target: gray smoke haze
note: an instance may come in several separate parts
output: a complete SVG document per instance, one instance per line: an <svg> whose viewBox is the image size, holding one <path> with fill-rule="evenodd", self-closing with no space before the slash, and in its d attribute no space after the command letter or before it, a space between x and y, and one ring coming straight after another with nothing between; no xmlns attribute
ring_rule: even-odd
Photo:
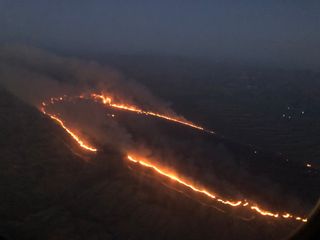
<svg viewBox="0 0 320 240"><path fill-rule="evenodd" d="M28 46L18 45L5 45L0 48L0 83L21 98L33 104L38 104L43 100L49 97L60 96L64 94L76 94L94 91L107 93L117 100L123 100L128 103L137 104L147 109L157 110L159 112L174 114L167 104L153 96L145 87L132 79L128 79L119 72L114 69L107 66L103 66L96 62L58 56L40 49Z"/></svg>
<svg viewBox="0 0 320 240"><path fill-rule="evenodd" d="M254 178L245 170L241 169L234 156L228 149L220 145L213 147L209 144L207 145L197 139L188 141L184 136L176 139L166 135L151 122L142 122L134 118L125 118L133 131L129 131L128 127L111 118L107 118L106 114L96 110L94 105L81 105L75 106L66 106L55 109L63 115L65 120L72 120L72 127L80 129L83 136L89 136L96 142L117 147L120 151L125 152L135 150L144 156L154 159L164 159L164 164L170 167L184 168L184 172L189 173L193 172L194 176L201 176L209 185L213 183L219 189L229 189L227 194L241 196L238 187L230 183L230 179L234 180L254 183L254 188L261 185L263 189L267 189L270 196L280 195L282 191L277 184L263 177ZM31 104L37 106L43 101L51 97L65 95L75 95L92 91L108 93L117 100L123 99L126 103L131 103L158 112L176 115L165 103L154 96L142 85L131 79L128 79L118 71L107 66L91 61L84 61L79 59L59 56L36 48L24 46L3 46L0 50L0 84L19 97ZM293 197L287 195L285 201L296 207L301 207L301 202L292 201ZM215 172L224 172L224 176L231 176L227 181L224 177L216 176ZM136 137L137 132L145 137L145 141ZM205 168L206 173L202 172Z"/></svg>
<svg viewBox="0 0 320 240"><path fill-rule="evenodd" d="M29 46L21 45L5 45L0 47L0 84L21 99L34 106L39 107L42 101L47 101L52 97L57 97L65 95L76 96L80 94L93 92L106 93L118 102L122 102L136 105L145 109L178 117L168 106L168 104L160 100L142 85L132 79L127 78L118 71L108 66L102 65L93 61L86 61L76 58L59 56L41 49ZM67 106L59 106L54 108L55 112L59 113L66 122L72 122L73 129L82 129L76 134L80 134L86 140L88 135L97 142L113 146L125 152L137 147L143 152L147 148L142 145L137 146L133 143L131 134L125 128L112 118L107 118L105 113L96 109L94 105L85 105L63 104ZM137 121L132 125L139 125Z"/></svg>
<svg viewBox="0 0 320 240"><path fill-rule="evenodd" d="M169 114L175 116L174 112L163 102L155 97L142 85L132 79L128 79L115 69L100 64L92 61L84 61L79 59L62 57L48 52L41 49L22 45L5 45L0 48L0 84L17 96L32 105L38 107L42 101L46 101L51 97L56 97L65 95L75 96L84 93L96 92L101 93L105 93L117 100L117 102L122 102L137 105L150 110ZM72 108L62 108L58 109L63 115L64 120L72 120L73 126L77 129L81 129L81 133L85 133L95 137L96 140L105 144L115 144L122 149L127 148L131 143L131 137L124 128L111 119L106 122L106 116L100 111L95 111L94 107L90 105L82 106L78 107L73 105ZM69 111L77 116L82 116L75 119ZM92 114L98 115L93 118Z"/></svg>

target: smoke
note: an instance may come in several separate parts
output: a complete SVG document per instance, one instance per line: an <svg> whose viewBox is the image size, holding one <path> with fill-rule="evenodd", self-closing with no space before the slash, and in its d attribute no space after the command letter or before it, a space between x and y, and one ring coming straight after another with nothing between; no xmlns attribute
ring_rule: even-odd
<svg viewBox="0 0 320 240"><path fill-rule="evenodd" d="M259 187L265 192L267 186L269 190L267 194L271 196L279 195L281 192L273 182L262 183L264 179L252 177L251 173L242 169L239 162L230 149L218 144L207 143L207 140L194 135L194 131L184 127L174 130L175 128L163 126L163 122L151 121L135 114L122 114L121 111L116 112L109 109L107 114L98 110L94 104L84 103L73 104L56 105L54 110L60 114L67 123L72 122L73 129L82 129L77 133L83 136L90 136L95 143L113 146L123 152L135 151L144 157L157 160L161 159L164 165L174 169L180 169L182 173L200 180L199 182L206 182L208 186L213 185L215 189L224 190L225 194L242 196L238 190L241 182L250 182L255 193ZM7 45L0 48L0 84L16 95L34 106L39 106L41 102L51 97L66 95L77 95L90 92L99 92L106 93L118 102L122 102L140 106L145 109L176 116L166 103L153 96L144 86L131 79L127 78L118 71L110 67L91 61L86 61L74 58L58 56L52 53L36 48L18 45L12 46ZM110 116L117 115L115 120ZM193 136L188 139L186 136Z"/></svg>
<svg viewBox="0 0 320 240"><path fill-rule="evenodd" d="M5 45L0 48L0 84L15 95L26 102L34 106L39 107L42 101L47 101L52 97L59 97L64 95L73 96L94 92L105 93L117 101L139 106L146 109L168 114L175 116L174 112L162 101L153 96L145 87L132 79L128 79L118 71L110 67L91 61L86 61L74 58L60 56L38 48L21 45ZM132 137L125 128L111 118L107 118L105 113L96 109L94 105L86 104L69 105L64 103L64 106L55 106L54 111L60 114L67 123L71 121L73 129L78 129L77 133L86 139L87 135L100 144L108 144L124 151L132 145Z"/></svg>
<svg viewBox="0 0 320 240"><path fill-rule="evenodd" d="M35 106L39 106L42 101L46 101L51 97L56 97L64 95L77 95L89 92L99 92L106 93L118 102L122 102L140 106L145 109L176 116L167 104L155 97L142 85L131 79L127 78L118 71L108 66L102 65L96 62L61 56L34 47L19 45L5 45L0 48L0 83L20 98ZM80 103L76 104L63 104L63 106L54 106L54 112L60 114L67 123L71 121L73 129L81 129L78 133L84 138L89 136L100 144L110 145L116 147L124 152L136 150L145 157L168 159L168 164L176 159L184 159L189 157L182 155L177 151L167 150L173 148L177 149L190 148L194 144L178 139L183 147L175 143L176 139L166 136L156 122L150 121L134 116L122 116L122 120L107 117L105 112L98 111L94 105ZM157 135L157 141L152 139ZM153 150L149 149L152 145Z"/></svg>
<svg viewBox="0 0 320 240"><path fill-rule="evenodd" d="M154 96L142 85L132 79L128 79L118 71L108 66L105 66L93 61L86 61L69 57L62 57L40 49L28 46L18 45L5 45L0 48L0 83L16 95L30 103L37 104L49 96L60 96L64 94L70 94L90 92L95 91L107 93L115 99L142 106L143 108L174 115L174 113L168 106L168 105Z"/></svg>
<svg viewBox="0 0 320 240"><path fill-rule="evenodd" d="M65 95L72 96L94 92L105 93L110 96L119 103L125 103L139 106L145 109L167 114L176 117L176 115L168 106L168 104L160 100L151 94L145 87L134 80L128 78L116 70L108 66L102 65L93 61L86 61L76 58L59 56L53 53L34 47L22 45L5 45L0 48L0 85L2 85L15 95L32 105L38 107L42 101L47 101L51 97L57 97ZM107 121L106 116L94 110L94 106L90 105L83 106L83 104L78 107L74 105L68 108L61 107L57 110L63 115L65 120L72 120L73 126L77 129L81 129L81 133L87 133L98 141L107 144L116 145L122 149L127 148L132 145L131 136L126 130L115 121L111 120ZM100 114L93 118L92 114ZM73 116L77 116L76 121Z"/></svg>

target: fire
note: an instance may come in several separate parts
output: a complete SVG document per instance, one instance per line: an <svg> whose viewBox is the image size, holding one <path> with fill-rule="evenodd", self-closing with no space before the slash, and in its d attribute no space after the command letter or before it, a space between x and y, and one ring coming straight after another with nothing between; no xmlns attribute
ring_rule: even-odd
<svg viewBox="0 0 320 240"><path fill-rule="evenodd" d="M251 206L251 209L256 211L260 214L264 216L269 216L277 218L279 217L279 214L278 213L274 213L260 209L258 206Z"/></svg>
<svg viewBox="0 0 320 240"><path fill-rule="evenodd" d="M143 160L139 160L135 158L130 155L127 155L127 159L135 164L139 164L144 167L151 169L155 172L180 184L186 187L211 199L226 205L233 207L249 207L249 209L253 210L259 214L263 216L267 216L277 218L281 217L286 219L288 218L292 218L298 221L307 222L307 220L300 217L295 217L288 213L280 214L271 212L266 210L262 210L261 208L246 201L240 201L242 200L235 201L227 200L219 198L216 195L205 189L194 185L186 180L173 174L166 170L147 161Z"/></svg>
<svg viewBox="0 0 320 240"><path fill-rule="evenodd" d="M114 108L127 111L133 112L139 114L147 115L159 118L187 126L212 134L215 134L215 132L211 130L206 129L189 121L181 119L158 113L143 110L138 107L132 105L121 103L121 104L113 102L111 97L101 94L92 93L87 96L83 94L75 97L69 97L69 98L65 95L62 97L50 98L50 102L52 105L56 102L61 102L67 99L88 99L99 101L104 105ZM47 105L44 101L43 103L43 107L47 106Z"/></svg>
<svg viewBox="0 0 320 240"><path fill-rule="evenodd" d="M54 115L48 113L42 108L41 110L43 114L47 115L48 116L55 121L71 136L79 145L81 147L86 150L93 152L97 152L97 149L91 146L86 144L73 132L68 128L65 125L62 120L57 117Z"/></svg>
<svg viewBox="0 0 320 240"><path fill-rule="evenodd" d="M233 207L237 208L241 207L245 207L249 210L253 211L263 216L276 218L291 219L298 221L307 222L307 219L287 213L280 214L265 210L256 205L243 200L234 201L220 198L213 193L206 189L195 185L183 178L178 176L170 171L148 161L134 158L132 155L127 155L127 159L131 162L152 170L162 176L172 180L193 191L204 196L213 201ZM68 100L72 100L76 98L83 99L100 100L105 105L115 108L133 112L138 114L149 115L171 121L203 131L214 134L214 132L197 125L190 122L171 117L161 114L143 110L131 105L113 103L111 97L92 93L89 98L85 95L81 95L77 97L67 97L65 94L63 97L51 98L49 103L43 102L41 104L40 111L55 121L78 143L81 148L91 152L97 152L98 149L86 143L77 135L65 125L63 121L55 115L47 112L45 109L48 105ZM115 115L111 114L113 118Z"/></svg>
<svg viewBox="0 0 320 240"><path fill-rule="evenodd" d="M156 117L170 121L174 122L191 127L199 130L208 132L209 133L214 134L214 132L210 130L207 130L202 127L188 121L181 120L177 118L172 117L162 114L149 111L146 111L134 106L126 104L121 104L113 103L111 97L106 96L93 93L89 96L95 100L99 100L104 104L114 108L125 110L133 112L140 114L148 115Z"/></svg>

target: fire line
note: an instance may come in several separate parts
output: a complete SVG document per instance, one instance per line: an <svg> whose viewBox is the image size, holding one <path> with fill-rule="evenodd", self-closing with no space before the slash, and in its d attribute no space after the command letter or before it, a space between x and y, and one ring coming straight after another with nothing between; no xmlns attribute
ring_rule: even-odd
<svg viewBox="0 0 320 240"><path fill-rule="evenodd" d="M172 180L191 190L195 192L203 195L210 199L223 204L227 205L231 207L244 207L261 215L262 216L277 218L290 219L298 221L307 222L307 218L304 218L287 213L282 214L264 210L255 204L250 203L245 200L241 201L241 200L236 201L226 200L218 197L214 194L207 190L198 186L193 185L186 180L173 174L157 165L145 160L137 159L128 154L127 159L131 162L152 170L156 173L162 176ZM90 94L90 100L100 100L104 104L115 108L133 112L140 114L149 115L157 117L182 124L200 130L208 132L213 134L214 132L203 128L190 122L181 120L164 115L152 112L145 111L138 108L134 106L118 104L112 103L111 98L103 95L94 94ZM56 102L71 100L76 97L72 97L64 96L63 97L51 98L49 103L42 102L42 106L40 107L40 111L44 114L48 116L57 123L78 143L80 147L88 151L97 153L98 149L90 145L85 143L82 139L66 126L63 120L59 118L55 115L47 112L45 109L49 104L53 104ZM75 98L84 99L89 99L83 95L81 95Z"/></svg>
<svg viewBox="0 0 320 240"><path fill-rule="evenodd" d="M94 93L90 95L92 99L99 100L105 105L107 105L114 108L125 110L145 115L149 115L163 119L174 122L184 125L203 131L213 134L214 134L214 131L204 129L204 128L188 121L181 120L177 118L167 116L167 115L162 114L149 111L147 111L137 108L137 107L125 104L121 104L113 103L111 97L106 97L108 96L101 95Z"/></svg>
<svg viewBox="0 0 320 240"><path fill-rule="evenodd" d="M55 121L71 136L79 145L81 147L86 150L93 152L97 152L97 149L91 146L86 144L73 132L68 128L65 125L62 120L57 117L54 115L48 113L42 108L41 110L43 114L47 115L48 116Z"/></svg>
<svg viewBox="0 0 320 240"><path fill-rule="evenodd" d="M236 202L219 198L212 193L205 189L196 186L190 183L186 180L168 172L160 167L153 164L148 161L139 160L135 158L130 155L127 155L127 159L132 162L136 164L138 164L144 167L151 169L157 173L174 181L196 192L204 195L210 198L211 199L226 205L228 205L232 207L247 207L263 216L267 216L277 218L281 217L287 219L289 218L294 219L298 221L307 222L307 220L297 216L294 216L288 213L278 214L280 213L275 213L265 210L262 209L256 205L254 205L246 201L236 201Z"/></svg>

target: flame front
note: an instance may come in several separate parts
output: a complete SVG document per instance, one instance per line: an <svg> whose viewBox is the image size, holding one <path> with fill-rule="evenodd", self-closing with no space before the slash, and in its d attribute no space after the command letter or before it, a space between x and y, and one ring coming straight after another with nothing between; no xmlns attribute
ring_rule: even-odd
<svg viewBox="0 0 320 240"><path fill-rule="evenodd" d="M127 159L131 162L152 170L162 176L172 180L193 191L197 193L201 194L214 201L227 205L231 207L245 207L250 210L255 212L263 216L276 218L291 219L304 222L307 222L307 219L287 213L282 214L264 210L255 204L249 203L248 201L244 200L233 201L224 199L218 197L213 193L205 189L195 185L189 182L185 179L174 174L167 170L148 161L135 159L132 155L128 154ZM177 123L203 131L213 134L215 133L213 131L207 130L202 127L187 121L185 121L175 118L161 114L142 110L134 106L123 104L119 104L113 103L111 97L109 97L92 93L89 98L84 95L81 95L77 97L69 97L65 96L56 98L51 98L49 103L42 102L42 106L40 109L42 113L48 116L55 121L78 143L80 147L88 151L97 153L98 149L86 143L77 135L73 131L66 127L63 121L55 115L50 113L46 112L45 108L50 104L54 104L56 102L71 100L76 98L81 99L89 99L97 101L98 100L105 105L115 108L133 112L145 115L149 115L160 118Z"/></svg>
<svg viewBox="0 0 320 240"><path fill-rule="evenodd" d="M127 155L127 159L132 162L136 164L139 164L144 167L151 169L157 173L178 183L186 187L211 199L226 205L228 205L232 207L249 207L249 209L253 210L263 216L267 216L276 218L280 217L285 218L285 219L290 218L294 219L298 221L307 222L307 218L295 217L288 213L281 214L263 210L261 208L246 201L235 201L227 200L219 198L209 191L205 189L199 187L192 184L186 180L173 174L166 170L149 162L143 160L139 160L135 158L130 155Z"/></svg>
<svg viewBox="0 0 320 240"><path fill-rule="evenodd" d="M200 130L205 131L209 133L214 134L214 132L210 130L207 130L202 127L188 121L181 120L177 118L172 117L162 114L149 111L146 111L134 106L126 104L121 104L113 103L111 97L108 97L104 95L101 95L94 93L90 95L92 99L99 100L104 104L114 108L125 110L133 112L140 114L149 115L159 118L174 122L191 127Z"/></svg>
<svg viewBox="0 0 320 240"><path fill-rule="evenodd" d="M65 125L62 120L55 116L55 115L48 113L42 108L41 110L43 114L47 115L48 116L59 124L74 140L78 143L80 147L86 150L93 152L97 152L97 149L89 145L84 143L84 141L80 139L80 137L75 134L75 133L65 126ZM41 105L45 106L45 103L44 103Z"/></svg>

